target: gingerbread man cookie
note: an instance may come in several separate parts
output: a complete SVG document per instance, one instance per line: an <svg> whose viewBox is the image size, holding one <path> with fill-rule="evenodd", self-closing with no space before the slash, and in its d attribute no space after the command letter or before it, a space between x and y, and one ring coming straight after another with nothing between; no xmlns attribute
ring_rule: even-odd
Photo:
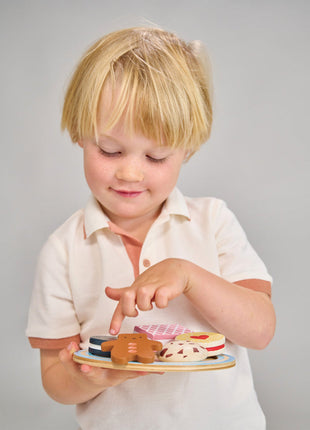
<svg viewBox="0 0 310 430"><path fill-rule="evenodd" d="M128 363L128 361L138 361L142 363L151 363L155 360L155 355L154 351L159 351L163 348L161 342L150 340L147 338L146 334L137 334L120 334L117 339L105 342L101 344L101 351L111 351L111 359L114 363L123 365Z"/></svg>

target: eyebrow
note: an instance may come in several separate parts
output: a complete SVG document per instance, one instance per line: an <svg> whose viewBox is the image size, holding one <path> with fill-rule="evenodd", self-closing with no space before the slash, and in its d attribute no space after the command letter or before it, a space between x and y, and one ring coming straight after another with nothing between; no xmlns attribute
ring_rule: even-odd
<svg viewBox="0 0 310 430"><path fill-rule="evenodd" d="M154 153L154 155L166 157L169 155L172 149L171 147L167 145L161 146L162 145L158 145L148 150L147 152ZM98 138L97 144L101 143L100 142L100 139L107 139L111 140L116 144L122 146L124 145L123 141L119 140L116 138L110 135L106 134L100 134ZM167 149L169 152L169 154L166 154Z"/></svg>
<svg viewBox="0 0 310 430"><path fill-rule="evenodd" d="M109 139L115 141L117 143L122 143L119 140L110 135L104 134L103 135L99 135L98 140L103 139Z"/></svg>

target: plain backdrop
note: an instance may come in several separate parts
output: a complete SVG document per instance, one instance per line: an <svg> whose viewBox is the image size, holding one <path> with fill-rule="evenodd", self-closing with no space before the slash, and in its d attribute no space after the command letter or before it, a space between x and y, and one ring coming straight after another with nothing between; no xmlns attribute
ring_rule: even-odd
<svg viewBox="0 0 310 430"><path fill-rule="evenodd" d="M210 141L185 165L178 184L184 193L192 196L209 195L224 199L235 213L246 231L250 241L263 259L274 279L273 299L278 319L276 337L265 351L250 351L257 393L267 417L268 429L309 429L309 423L309 300L309 106L310 92L309 79L310 1L247 0L187 1L179 0L134 1L74 0L2 0L0 4L1 166L1 377L0 430L23 430L76 429L74 407L59 405L47 396L41 386L39 370L39 352L31 349L24 333L37 255L48 235L88 199L88 190L84 182L80 148L71 144L67 135L61 133L59 124L64 90L75 64L90 44L107 32L129 26L155 24L172 31L187 40L199 39L206 45L212 59L215 90L215 112L214 127Z"/></svg>

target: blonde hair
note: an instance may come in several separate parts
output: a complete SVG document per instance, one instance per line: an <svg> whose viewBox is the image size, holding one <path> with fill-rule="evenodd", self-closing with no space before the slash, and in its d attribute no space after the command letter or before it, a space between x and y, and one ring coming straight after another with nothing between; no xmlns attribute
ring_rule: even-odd
<svg viewBox="0 0 310 430"><path fill-rule="evenodd" d="M175 148L180 147L194 153L210 135L212 120L212 107L211 103L212 81L205 55L198 42L186 43L173 34L157 28L148 28L136 27L110 33L96 42L85 54L80 61L69 84L65 97L61 125L63 130L67 129L73 142L89 137L97 137L98 112L101 94L108 88L112 91L112 100L105 129L112 129L122 117L128 130L142 133L146 137Z"/></svg>

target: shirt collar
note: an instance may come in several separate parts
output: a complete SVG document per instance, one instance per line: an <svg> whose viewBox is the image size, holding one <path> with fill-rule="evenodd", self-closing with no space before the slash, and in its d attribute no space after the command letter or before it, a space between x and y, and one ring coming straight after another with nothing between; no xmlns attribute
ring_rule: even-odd
<svg viewBox="0 0 310 430"><path fill-rule="evenodd" d="M182 216L190 220L190 215L188 207L185 198L178 188L174 188L174 189L169 196L166 201L163 207L162 211L160 215L160 219L162 216L165 217L171 215L177 215Z"/></svg>
<svg viewBox="0 0 310 430"><path fill-rule="evenodd" d="M87 238L92 235L95 231L106 228L110 229L110 221L106 214L103 211L99 203L92 194L92 196L89 199L86 206L84 210L84 222L85 234ZM172 215L182 216L190 220L190 214L184 197L182 193L176 188L171 192L164 205L160 215L158 219L162 221Z"/></svg>
<svg viewBox="0 0 310 430"><path fill-rule="evenodd" d="M85 234L87 238L97 230L105 228L109 228L109 219L102 209L99 203L92 194L84 210L84 222Z"/></svg>

